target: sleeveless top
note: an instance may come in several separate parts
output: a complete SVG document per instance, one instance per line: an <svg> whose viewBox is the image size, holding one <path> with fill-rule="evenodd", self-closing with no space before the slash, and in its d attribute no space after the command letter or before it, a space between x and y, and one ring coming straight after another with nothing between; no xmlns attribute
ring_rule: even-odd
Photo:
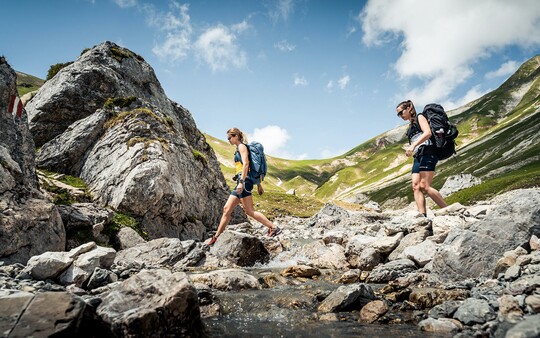
<svg viewBox="0 0 540 338"><path fill-rule="evenodd" d="M423 132L419 124L418 118L421 113L415 117L414 122L411 122L407 131L407 136L409 140L409 144L411 144L415 141L421 136ZM421 155L425 155L434 154L435 150L431 138L429 138L421 144L415 147L414 152L415 157L417 154Z"/></svg>

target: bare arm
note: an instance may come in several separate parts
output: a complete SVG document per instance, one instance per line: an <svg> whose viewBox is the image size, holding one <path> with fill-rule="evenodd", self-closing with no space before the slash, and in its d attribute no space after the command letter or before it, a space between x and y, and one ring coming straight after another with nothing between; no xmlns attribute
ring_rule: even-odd
<svg viewBox="0 0 540 338"><path fill-rule="evenodd" d="M422 135L416 140L407 148L406 153L407 156L411 156L413 153L415 148L430 138L432 135L431 129L427 120L423 115L419 115L418 118L418 122L422 131Z"/></svg>

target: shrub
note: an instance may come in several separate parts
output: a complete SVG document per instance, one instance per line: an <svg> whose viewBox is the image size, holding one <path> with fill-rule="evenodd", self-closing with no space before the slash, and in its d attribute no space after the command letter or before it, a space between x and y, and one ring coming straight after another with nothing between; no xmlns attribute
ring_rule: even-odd
<svg viewBox="0 0 540 338"><path fill-rule="evenodd" d="M59 71L68 66L72 64L74 62L68 62L66 63L58 63L54 65L50 66L50 68L49 68L46 80L49 80L53 78Z"/></svg>

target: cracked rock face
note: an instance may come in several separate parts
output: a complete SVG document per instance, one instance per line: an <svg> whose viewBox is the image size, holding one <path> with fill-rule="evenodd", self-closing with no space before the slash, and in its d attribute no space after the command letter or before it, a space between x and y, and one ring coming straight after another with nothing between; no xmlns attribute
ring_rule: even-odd
<svg viewBox="0 0 540 338"><path fill-rule="evenodd" d="M31 129L36 145L42 145L37 158L38 167L77 176L85 181L96 203L135 217L151 238L174 237L185 239L203 239L207 230L217 225L228 193L225 181L214 153L197 127L189 111L167 98L151 67L138 55L113 43L106 42L86 51L75 62L64 68L43 86L27 106ZM243 221L246 217L237 211L233 222ZM117 103L128 98L127 103Z"/></svg>
<svg viewBox="0 0 540 338"><path fill-rule="evenodd" d="M34 143L29 132L26 111L21 117L13 116L9 111L9 104L12 96L17 96L15 72L4 59L0 57L0 261L11 263L24 263L32 256L48 251L59 251L65 249L65 231L57 208L43 196L38 189L38 182L35 170L35 152Z"/></svg>

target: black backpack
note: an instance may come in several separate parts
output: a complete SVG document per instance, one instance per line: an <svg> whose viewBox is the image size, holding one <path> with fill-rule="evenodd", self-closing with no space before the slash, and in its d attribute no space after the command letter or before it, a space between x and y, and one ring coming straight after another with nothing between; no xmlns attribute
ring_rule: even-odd
<svg viewBox="0 0 540 338"><path fill-rule="evenodd" d="M455 148L455 140L459 133L458 129L455 125L451 124L446 113L441 105L433 103L425 106L422 113L428 121L432 133L431 140L435 147L435 151L440 161L448 158L456 153Z"/></svg>

